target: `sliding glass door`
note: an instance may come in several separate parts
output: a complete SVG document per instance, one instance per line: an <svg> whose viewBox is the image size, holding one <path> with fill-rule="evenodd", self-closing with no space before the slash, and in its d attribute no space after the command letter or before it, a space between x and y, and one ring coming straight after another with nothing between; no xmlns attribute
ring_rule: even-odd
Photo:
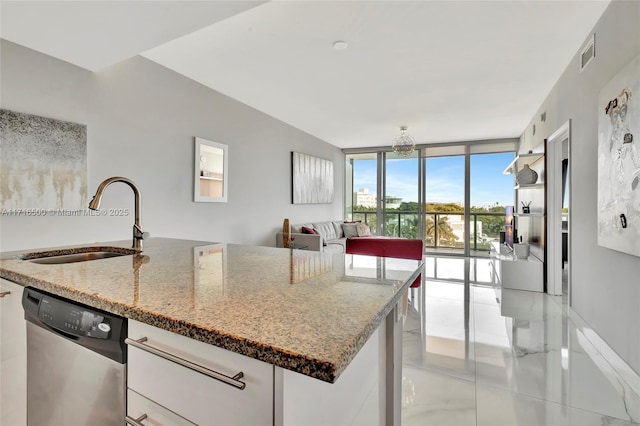
<svg viewBox="0 0 640 426"><path fill-rule="evenodd" d="M466 231L465 222L465 155L456 155L454 156L425 157L425 174L426 178L425 185L426 194L425 201L426 210L424 215L425 231L425 246L428 251L449 254L465 254Z"/></svg>
<svg viewBox="0 0 640 426"><path fill-rule="evenodd" d="M499 240L504 224L505 207L514 203L513 176L501 173L514 157L515 141L499 142L492 143L429 145L417 150L410 157L398 157L395 153L382 150L374 152L346 154L346 183L345 218L364 222L370 225L373 235L409 238L420 238L425 241L425 253L468 256L488 256L491 242Z"/></svg>
<svg viewBox="0 0 640 426"><path fill-rule="evenodd" d="M421 238L419 217L419 183L418 174L419 160L417 151L408 157L400 157L390 151L384 154L384 172L383 176L384 188L383 194L384 198L383 210L384 224L384 235L391 237L414 238Z"/></svg>
<svg viewBox="0 0 640 426"><path fill-rule="evenodd" d="M470 250L472 255L484 255L490 250L491 242L500 241L500 232L504 231L506 206L511 206L514 202L514 184L513 175L501 173L507 165L514 159L514 152L506 153L491 153L475 154L470 156L470 235Z"/></svg>
<svg viewBox="0 0 640 426"><path fill-rule="evenodd" d="M422 238L419 230L418 193L418 167L419 161L417 151L414 155L407 157L399 157L393 152L377 152L373 153L351 154L346 156L346 171L347 191L345 217L349 220L360 221L368 225L374 235L409 238Z"/></svg>
<svg viewBox="0 0 640 426"><path fill-rule="evenodd" d="M367 224L371 229L372 234L377 235L379 228L377 219L383 215L378 206L379 172L379 153L373 152L374 153L351 154L346 156L346 181L345 220L360 221Z"/></svg>

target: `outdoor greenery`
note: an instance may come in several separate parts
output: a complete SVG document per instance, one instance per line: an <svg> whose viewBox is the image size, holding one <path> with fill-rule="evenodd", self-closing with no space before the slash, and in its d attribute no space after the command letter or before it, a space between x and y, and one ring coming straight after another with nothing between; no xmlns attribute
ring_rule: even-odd
<svg viewBox="0 0 640 426"><path fill-rule="evenodd" d="M452 220L458 222L457 226L460 227L460 216L464 215L464 207L456 203L426 203L426 223L424 239L428 246L463 248L463 242L456 233ZM471 242L475 249L489 249L489 241L498 240L500 231L504 229L504 221L505 207L497 204L490 207L479 207L475 206L470 208L471 218L471 232L474 233L474 223L478 230L477 235L472 235ZM418 225L419 219L417 202L402 202L397 209L386 208L386 236L397 236L407 238L420 238L418 234ZM359 220L367 223L375 235L377 219L376 209L371 207L357 206L353 208L353 220Z"/></svg>

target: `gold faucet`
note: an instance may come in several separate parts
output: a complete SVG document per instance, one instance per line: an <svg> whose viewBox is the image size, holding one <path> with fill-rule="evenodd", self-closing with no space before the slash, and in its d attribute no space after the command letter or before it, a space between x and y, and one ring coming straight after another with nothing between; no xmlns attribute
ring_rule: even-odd
<svg viewBox="0 0 640 426"><path fill-rule="evenodd" d="M89 204L88 208L92 210L98 210L104 190L112 183L117 182L122 182L127 184L134 191L135 213L135 219L133 227L133 243L132 247L137 250L142 250L142 240L149 237L149 233L143 232L140 226L140 192L134 182L127 178L123 177L111 177L102 182L97 189L96 193Z"/></svg>

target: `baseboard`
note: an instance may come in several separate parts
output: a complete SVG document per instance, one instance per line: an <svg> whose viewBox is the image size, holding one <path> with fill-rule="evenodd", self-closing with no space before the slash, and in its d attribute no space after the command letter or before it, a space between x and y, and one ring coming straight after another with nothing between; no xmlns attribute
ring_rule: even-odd
<svg viewBox="0 0 640 426"><path fill-rule="evenodd" d="M622 380L636 395L640 397L640 375L627 364L593 329L577 312L568 306L568 316L576 325L578 336L585 336L581 344L587 344L586 350L591 349L588 354L593 358L595 356L600 356L604 362L606 362L610 368L610 372L616 375L618 379Z"/></svg>

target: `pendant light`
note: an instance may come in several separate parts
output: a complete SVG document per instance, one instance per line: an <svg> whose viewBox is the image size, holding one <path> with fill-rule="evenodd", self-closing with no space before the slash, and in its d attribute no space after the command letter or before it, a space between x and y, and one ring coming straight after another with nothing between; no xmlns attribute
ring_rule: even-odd
<svg viewBox="0 0 640 426"><path fill-rule="evenodd" d="M401 126L400 129L401 133L398 137L394 138L392 146L393 152L402 157L406 157L413 153L415 149L415 139L407 133L407 126Z"/></svg>

